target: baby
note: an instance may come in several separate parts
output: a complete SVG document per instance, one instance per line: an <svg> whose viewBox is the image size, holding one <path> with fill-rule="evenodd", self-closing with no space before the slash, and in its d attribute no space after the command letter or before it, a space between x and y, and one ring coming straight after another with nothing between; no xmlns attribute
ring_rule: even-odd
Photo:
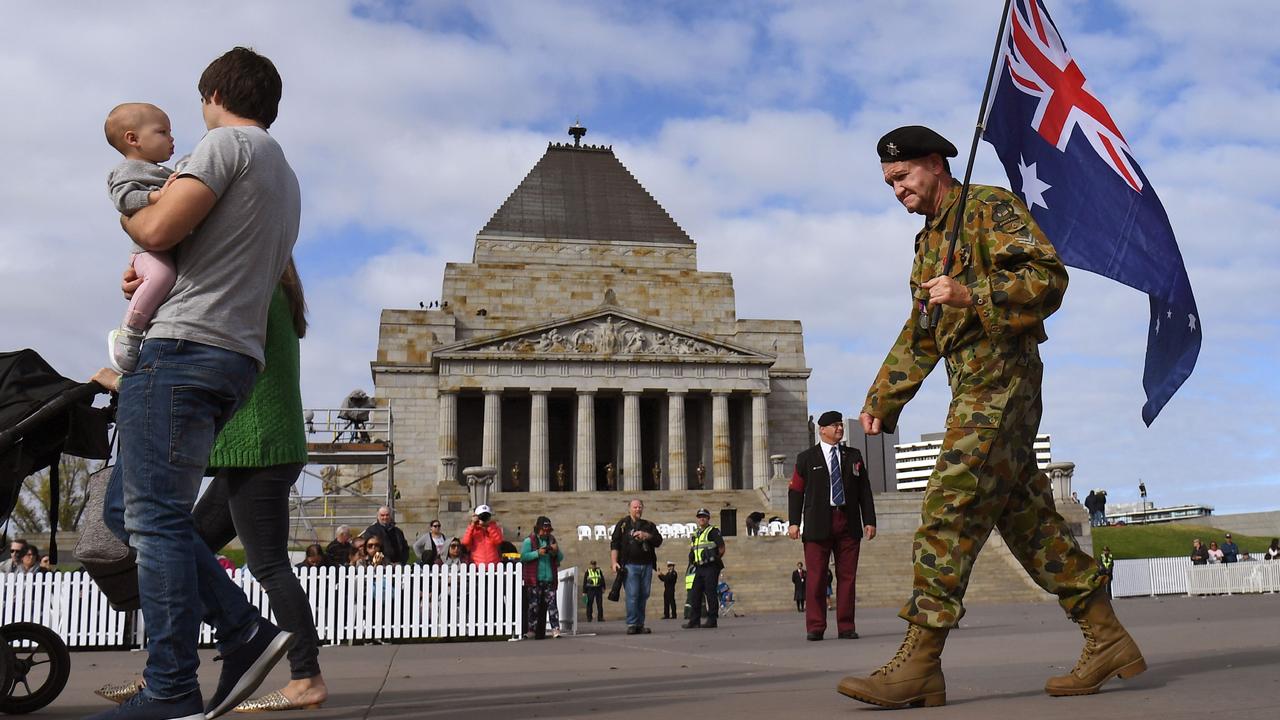
<svg viewBox="0 0 1280 720"><path fill-rule="evenodd" d="M125 103L114 108L106 118L105 131L108 142L125 157L108 175L108 193L120 214L130 216L158 199L172 171L160 164L173 156L174 145L168 116L156 106L145 103ZM120 327L108 335L111 366L118 372L129 372L135 369L141 344L151 318L173 287L177 275L169 253L147 251L135 244L130 264L142 282L134 293Z"/></svg>

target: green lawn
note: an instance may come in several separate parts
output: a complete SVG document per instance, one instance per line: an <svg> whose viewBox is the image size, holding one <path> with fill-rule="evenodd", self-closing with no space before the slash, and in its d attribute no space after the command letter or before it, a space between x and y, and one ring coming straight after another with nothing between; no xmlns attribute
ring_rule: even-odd
<svg viewBox="0 0 1280 720"><path fill-rule="evenodd" d="M1223 542L1223 537L1228 530L1208 526L1177 523L1150 524L1093 528L1093 544L1096 554L1100 554L1103 546L1110 546L1115 559L1125 559L1155 557L1189 556L1194 538L1200 538L1206 546L1212 541ZM1247 551L1259 559L1269 545L1271 538L1255 537L1232 532L1234 540L1242 551Z"/></svg>

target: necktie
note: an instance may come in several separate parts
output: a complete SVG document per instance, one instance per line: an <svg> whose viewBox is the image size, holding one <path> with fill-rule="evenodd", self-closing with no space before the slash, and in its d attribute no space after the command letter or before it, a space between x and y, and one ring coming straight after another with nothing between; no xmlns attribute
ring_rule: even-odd
<svg viewBox="0 0 1280 720"><path fill-rule="evenodd" d="M830 471L831 493L832 504L836 506L841 506L845 505L845 495L842 481L841 480L841 471L839 459L838 448L833 446L830 453Z"/></svg>

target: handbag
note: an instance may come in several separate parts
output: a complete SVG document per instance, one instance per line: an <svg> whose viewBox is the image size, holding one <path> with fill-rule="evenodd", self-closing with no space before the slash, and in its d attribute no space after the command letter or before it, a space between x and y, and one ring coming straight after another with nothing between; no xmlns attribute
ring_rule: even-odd
<svg viewBox="0 0 1280 720"><path fill-rule="evenodd" d="M105 500L112 467L107 466L90 476L88 483L88 493L80 525L80 533L74 553L90 576L106 596L112 607L119 611L132 611L140 608L136 551L116 536L105 523Z"/></svg>

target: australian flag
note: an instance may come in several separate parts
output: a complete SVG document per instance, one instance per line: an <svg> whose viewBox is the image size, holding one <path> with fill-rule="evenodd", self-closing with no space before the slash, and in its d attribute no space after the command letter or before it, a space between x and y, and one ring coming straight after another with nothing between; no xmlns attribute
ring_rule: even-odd
<svg viewBox="0 0 1280 720"><path fill-rule="evenodd" d="M1143 383L1147 400L1141 414L1148 426L1191 373L1200 351L1202 327L1187 273L1166 212L1110 115L1089 86L1040 0L1014 0L1011 5L994 96L990 104L984 138L994 146L1012 184L1067 265L1095 272L1147 293L1151 310Z"/></svg>

